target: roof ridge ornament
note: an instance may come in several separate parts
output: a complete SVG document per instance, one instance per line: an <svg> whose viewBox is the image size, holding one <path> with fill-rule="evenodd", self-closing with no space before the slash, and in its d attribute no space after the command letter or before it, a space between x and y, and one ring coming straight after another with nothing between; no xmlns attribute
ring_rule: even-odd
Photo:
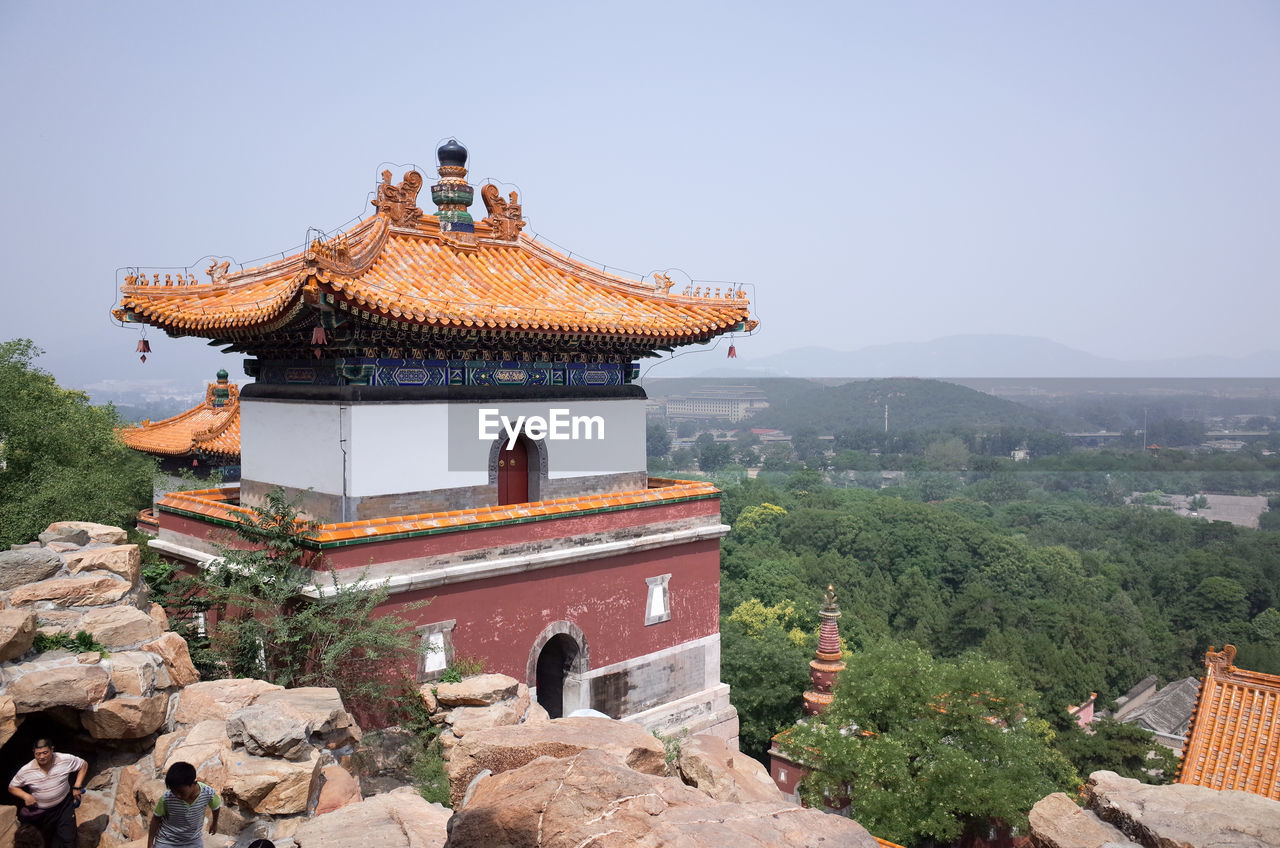
<svg viewBox="0 0 1280 848"><path fill-rule="evenodd" d="M411 170L405 173L400 184L396 185L391 184L392 173L389 169L381 172L382 180L377 189L377 194L371 204L395 226L412 226L418 223L424 214L417 206L417 196L424 183L422 175L417 170Z"/></svg>
<svg viewBox="0 0 1280 848"><path fill-rule="evenodd" d="M481 196L488 214L481 222L489 225L493 232L493 238L505 241L517 241L525 223L522 218L522 208L516 191L510 191L508 200L504 200L496 185L489 183L481 187Z"/></svg>
<svg viewBox="0 0 1280 848"><path fill-rule="evenodd" d="M1229 673L1235 670L1234 661L1237 654L1237 648L1231 644L1225 644L1222 651L1216 651L1212 645L1205 654L1205 663L1208 671L1219 675Z"/></svg>
<svg viewBox="0 0 1280 848"><path fill-rule="evenodd" d="M474 234L474 220L467 210L474 200L474 190L466 181L467 170L466 165L468 154L466 148L453 137L437 149L439 182L431 187L431 198L438 208L437 216L442 234Z"/></svg>

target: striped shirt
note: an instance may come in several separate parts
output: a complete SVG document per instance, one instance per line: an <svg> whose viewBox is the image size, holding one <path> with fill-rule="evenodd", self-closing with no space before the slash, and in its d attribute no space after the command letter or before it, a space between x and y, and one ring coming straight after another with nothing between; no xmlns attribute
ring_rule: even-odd
<svg viewBox="0 0 1280 848"><path fill-rule="evenodd" d="M70 779L85 765L85 760L75 755L55 752L50 767L47 772L33 760L20 769L8 785L12 788L26 788L35 799L40 810L54 807L66 797L71 787Z"/></svg>
<svg viewBox="0 0 1280 848"><path fill-rule="evenodd" d="M189 805L170 790L165 792L155 806L154 813L161 821L155 845L171 848L182 848L202 845L202 830L206 809L215 810L220 808L222 801L216 791L202 782L198 782L199 793Z"/></svg>

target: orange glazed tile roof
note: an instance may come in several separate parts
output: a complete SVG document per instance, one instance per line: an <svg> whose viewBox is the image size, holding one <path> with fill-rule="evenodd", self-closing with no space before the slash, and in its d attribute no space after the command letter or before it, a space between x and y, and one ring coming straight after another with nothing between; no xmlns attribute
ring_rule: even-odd
<svg viewBox="0 0 1280 848"><path fill-rule="evenodd" d="M1206 654L1206 671L1184 749L1177 782L1222 790L1231 789L1248 791L1280 801L1280 676L1238 669L1233 664L1237 648L1227 644L1220 653L1210 649Z"/></svg>
<svg viewBox="0 0 1280 848"><path fill-rule="evenodd" d="M412 535L419 535L591 512L710 497L720 494L713 484L704 482L650 478L648 489L558 499L545 501L317 525L304 534L321 548ZM239 491L236 487L167 493L157 504L160 511L193 514L225 524L236 524L253 513L251 509L238 505Z"/></svg>
<svg viewBox="0 0 1280 848"><path fill-rule="evenodd" d="M229 396L221 407L213 405L216 384L208 384L204 403L170 418L155 422L144 421L139 427L119 429L116 433L127 446L139 451L162 456L183 456L202 454L235 459L240 456L240 411L237 385L227 383Z"/></svg>
<svg viewBox="0 0 1280 848"><path fill-rule="evenodd" d="M315 242L304 252L258 267L227 274L226 264L209 268L210 282L199 281L195 275L127 275L116 319L149 323L174 334L224 338L272 332L299 318L304 305L336 307L369 322L410 330L442 328L581 334L652 341L653 345L701 341L743 325L748 330L755 327L743 290L699 288L671 294L671 280L658 274L655 282L645 283L610 274L570 258L523 234L504 240L485 222L476 223L474 237L468 240L441 231L439 219L428 215L395 224L381 211L331 240Z"/></svg>

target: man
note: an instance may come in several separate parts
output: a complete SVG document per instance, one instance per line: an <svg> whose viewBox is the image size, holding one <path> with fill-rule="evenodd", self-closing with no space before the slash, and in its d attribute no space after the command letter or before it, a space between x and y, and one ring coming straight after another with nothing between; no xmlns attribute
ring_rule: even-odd
<svg viewBox="0 0 1280 848"><path fill-rule="evenodd" d="M83 796L88 764L79 757L69 754L56 753L52 742L46 738L37 738L33 745L34 759L19 770L10 783L9 792L23 802L24 808L20 813L20 820L38 828L45 842L53 848L74 848L76 840L76 824L74 810L78 800Z"/></svg>

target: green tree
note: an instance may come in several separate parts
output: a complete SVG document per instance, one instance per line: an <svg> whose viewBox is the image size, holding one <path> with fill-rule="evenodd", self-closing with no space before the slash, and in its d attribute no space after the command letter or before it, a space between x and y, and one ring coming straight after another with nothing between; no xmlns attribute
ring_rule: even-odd
<svg viewBox="0 0 1280 848"><path fill-rule="evenodd" d="M802 634L797 639L788 607L766 607L758 601L748 600L721 622L721 676L730 687L732 702L738 711L740 720L740 745L743 752L762 761L765 757L773 735L801 717L802 695L808 685L808 662L812 657L812 648Z"/></svg>
<svg viewBox="0 0 1280 848"><path fill-rule="evenodd" d="M1006 666L971 653L953 661L935 660L912 643L885 641L852 654L837 684L834 702L820 720L798 725L785 735L784 750L813 769L801 786L807 801L814 806L833 800L849 804L849 814L876 835L907 845L928 841L951 842L967 835L985 834L994 825L1024 827L1030 806L1049 793L1074 789L1080 781L1067 760L1053 748L1050 725L1034 715L1034 694L1015 683Z"/></svg>
<svg viewBox="0 0 1280 848"><path fill-rule="evenodd" d="M647 424L646 437L647 456L652 458L665 456L669 453L671 446L671 438L665 426L657 422L651 422Z"/></svg>
<svg viewBox="0 0 1280 848"><path fill-rule="evenodd" d="M1056 746L1071 762L1079 774L1086 776L1097 770L1110 770L1126 777L1150 784L1169 784L1176 774L1179 759L1172 751L1157 742L1153 734L1134 724L1123 724L1107 717L1093 722L1086 731L1073 723L1055 739Z"/></svg>
<svg viewBox="0 0 1280 848"><path fill-rule="evenodd" d="M732 448L729 443L709 441L698 445L698 461L699 469L705 472L713 472L729 464L732 458Z"/></svg>
<svg viewBox="0 0 1280 848"><path fill-rule="evenodd" d="M210 647L229 677L253 677L288 687L336 685L346 701L368 709L385 710L399 688L399 678L388 670L407 666L416 645L410 623L397 615L378 615L378 607L389 595L385 584L340 582L334 570L323 571L323 563L305 547L305 535L312 525L300 519L296 508L278 487L235 528L242 547L221 547L218 557L194 581L191 588L217 616Z"/></svg>
<svg viewBox="0 0 1280 848"><path fill-rule="evenodd" d="M60 388L52 377L34 365L41 351L28 340L0 342L0 549L31 540L55 520L83 520L129 527L138 511L151 503L155 461L122 445L113 430L122 423L113 408L93 406L85 394Z"/></svg>

